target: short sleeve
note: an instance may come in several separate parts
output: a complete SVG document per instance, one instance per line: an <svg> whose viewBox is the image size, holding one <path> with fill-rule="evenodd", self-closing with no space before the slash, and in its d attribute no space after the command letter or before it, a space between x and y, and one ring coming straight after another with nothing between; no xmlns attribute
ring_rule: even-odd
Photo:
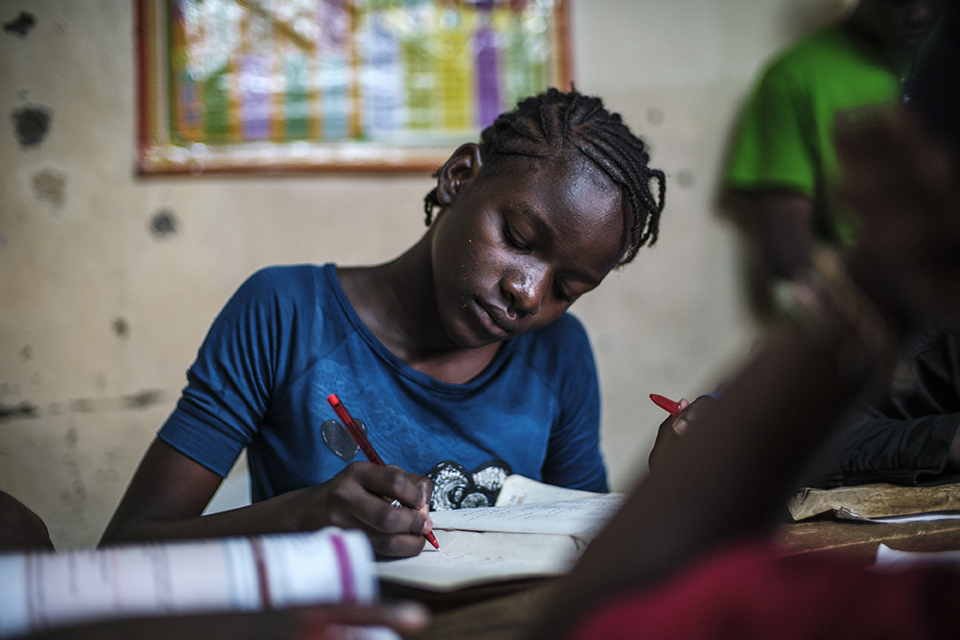
<svg viewBox="0 0 960 640"><path fill-rule="evenodd" d="M289 304L283 294L284 286L277 269L271 267L254 274L235 293L213 323L187 375L188 382L175 409L158 434L161 439L218 474L225 476L244 447L253 439L269 405L276 374L281 335L290 333L283 326L290 314L285 309Z"/></svg>
<svg viewBox="0 0 960 640"><path fill-rule="evenodd" d="M728 187L752 191L772 187L795 190L812 198L816 190L817 158L813 143L817 138L813 128L811 107L798 82L779 65L774 65L765 74L744 111L738 132L733 144L727 170L726 180Z"/></svg>

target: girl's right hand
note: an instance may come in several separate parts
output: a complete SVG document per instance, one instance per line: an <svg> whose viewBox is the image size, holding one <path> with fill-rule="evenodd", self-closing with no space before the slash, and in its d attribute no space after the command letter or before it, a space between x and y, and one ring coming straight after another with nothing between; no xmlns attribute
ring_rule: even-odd
<svg viewBox="0 0 960 640"><path fill-rule="evenodd" d="M428 509L433 487L429 479L393 466L377 466L365 461L352 463L326 483L291 491L244 507L201 516L222 481L220 476L158 438L149 448L103 536L101 545L157 540L188 539L317 530L325 526L360 529L368 535L377 554L386 557L405 557L417 555L424 545L423 534L433 529ZM400 508L391 505L396 499Z"/></svg>
<svg viewBox="0 0 960 640"><path fill-rule="evenodd" d="M329 525L343 528L363 530L369 537L378 556L389 557L406 557L418 555L425 542L424 535L432 530L432 521L429 515L429 504L433 488L432 482L426 477L408 472L394 465L380 466L364 461L358 461L350 464L328 481L320 485L297 491L308 497L300 503L301 521L297 528L314 529Z"/></svg>

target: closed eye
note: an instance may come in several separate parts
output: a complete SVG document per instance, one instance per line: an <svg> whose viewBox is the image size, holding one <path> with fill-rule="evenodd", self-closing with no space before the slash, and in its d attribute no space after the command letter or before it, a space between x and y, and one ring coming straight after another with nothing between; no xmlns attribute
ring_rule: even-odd
<svg viewBox="0 0 960 640"><path fill-rule="evenodd" d="M572 302L575 298L575 297L567 293L562 284L558 280L554 287L557 297L562 300L566 302Z"/></svg>
<svg viewBox="0 0 960 640"><path fill-rule="evenodd" d="M508 224L503 224L503 234L505 239L508 244L517 249L524 251L529 251L530 247L524 244L514 235Z"/></svg>

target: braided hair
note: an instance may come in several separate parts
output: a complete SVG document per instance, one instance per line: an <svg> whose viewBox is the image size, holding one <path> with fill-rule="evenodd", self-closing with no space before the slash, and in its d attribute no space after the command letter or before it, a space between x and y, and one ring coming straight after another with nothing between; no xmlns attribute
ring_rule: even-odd
<svg viewBox="0 0 960 640"><path fill-rule="evenodd" d="M608 111L599 98L586 96L574 90L566 93L552 88L544 93L522 100L514 111L503 113L481 133L480 153L484 169L492 169L503 156L522 156L534 158L553 158L576 149L594 162L620 189L625 200L629 202L633 217L628 248L616 266L622 266L632 261L641 246L654 244L658 236L660 215L664 207L665 177L663 171L648 167L649 156L646 144L629 130L619 114ZM434 208L440 207L435 187L424 199L427 226L431 224ZM657 190L656 198L650 188L655 181Z"/></svg>

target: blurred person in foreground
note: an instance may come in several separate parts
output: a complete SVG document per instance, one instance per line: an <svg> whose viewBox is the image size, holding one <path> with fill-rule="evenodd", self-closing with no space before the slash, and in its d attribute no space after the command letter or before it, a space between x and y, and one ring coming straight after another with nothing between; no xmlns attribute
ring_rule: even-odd
<svg viewBox="0 0 960 640"><path fill-rule="evenodd" d="M958 82L956 73L935 77L928 73L921 86L912 70L923 66L933 49L947 4L941 0L861 0L847 19L820 30L789 47L767 66L744 112L726 171L725 185L749 239L748 290L755 311L768 321L775 310L774 290L808 268L813 247L851 247L863 231L857 215L835 196L841 169L833 140L834 129L889 116L901 101L909 103L913 94L919 94L930 126L944 127L953 120L942 111L953 104L946 92ZM855 404L839 421L840 426L797 485L823 488L883 482L915 486L960 482L960 331L954 322L923 322L904 337L897 372L884 391ZM677 420L668 419L661 427L650 463L697 415L709 398L697 402ZM946 140L957 132L937 131Z"/></svg>
<svg viewBox="0 0 960 640"><path fill-rule="evenodd" d="M767 534L797 478L842 413L855 398L879 391L896 366L904 340L920 322L960 319L960 147L956 139L958 61L956 8L951 5L949 38L942 47L940 63L919 74L919 86L935 81L925 100L888 118L838 132L837 146L845 171L838 195L864 218L864 231L857 245L847 251L813 250L809 261L780 292L782 320L772 325L755 355L736 374L717 401L706 406L685 434L658 455L658 462L554 594L534 628L533 638L611 639L616 638L764 638L793 639L954 638L960 631L960 570L925 566L891 573L864 570L861 562L827 553L782 557Z"/></svg>

